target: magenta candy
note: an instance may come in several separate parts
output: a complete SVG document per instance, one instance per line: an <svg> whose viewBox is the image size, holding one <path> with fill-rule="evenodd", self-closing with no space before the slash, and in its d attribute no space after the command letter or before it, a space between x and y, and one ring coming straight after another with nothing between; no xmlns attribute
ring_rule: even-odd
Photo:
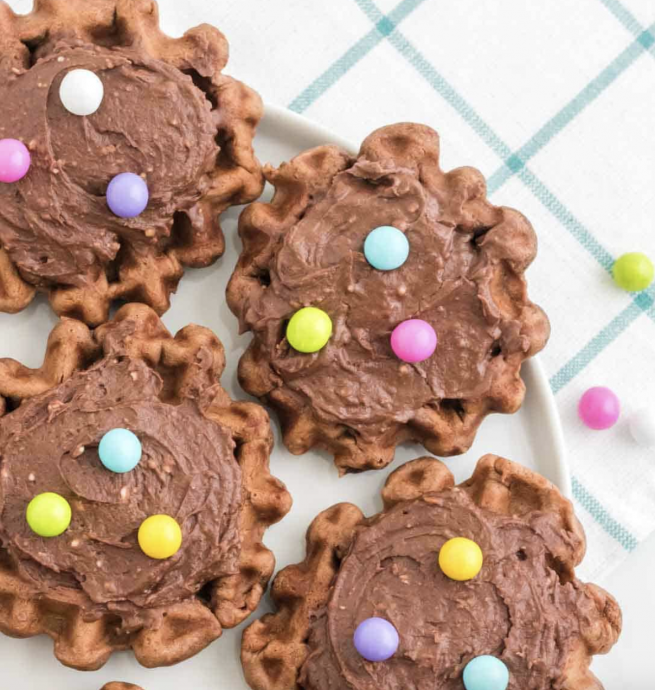
<svg viewBox="0 0 655 690"><path fill-rule="evenodd" d="M585 392L579 401L578 410L580 418L587 427L596 430L603 430L612 427L617 421L620 415L620 401L614 392L608 388L604 387L592 387Z"/></svg>
<svg viewBox="0 0 655 690"><path fill-rule="evenodd" d="M0 182L5 183L14 183L26 176L31 164L31 156L29 151L25 145L20 141L15 139L2 139L0 142Z"/></svg>
<svg viewBox="0 0 655 690"><path fill-rule="evenodd" d="M410 319L399 324L393 331L391 335L391 347L396 356L401 360L410 363L422 362L430 357L435 351L437 344L437 334L431 325L422 319Z"/></svg>

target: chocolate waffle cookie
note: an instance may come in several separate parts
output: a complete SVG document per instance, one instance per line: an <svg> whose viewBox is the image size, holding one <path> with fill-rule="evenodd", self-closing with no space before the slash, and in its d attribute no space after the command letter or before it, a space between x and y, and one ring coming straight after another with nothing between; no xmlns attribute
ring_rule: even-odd
<svg viewBox="0 0 655 690"><path fill-rule="evenodd" d="M93 331L80 321L63 319L50 334L43 367L31 370L12 360L0 360L0 631L12 636L27 637L44 633L53 638L55 655L62 663L83 670L99 669L114 651L131 648L140 663L149 667L173 664L194 655L228 628L236 626L257 607L274 568L274 556L262 543L265 529L288 513L291 499L283 484L268 472L272 438L267 412L257 404L232 401L218 382L225 365L223 346L209 329L189 325L172 338L151 307L131 304L122 308L113 320ZM116 428L138 439L140 456L132 469L110 467L101 446ZM68 508L68 526L56 534L40 532L28 507L44 493ZM144 541L142 529L152 516L164 516L167 525L153 537L165 539L177 525L178 548L166 554L154 553Z"/></svg>
<svg viewBox="0 0 655 690"><path fill-rule="evenodd" d="M523 362L546 345L550 325L543 311L528 299L524 273L536 255L537 241L530 223L517 211L488 203L484 178L473 168L460 168L444 174L439 167L439 138L428 126L400 123L377 130L365 140L357 157L331 145L305 152L276 169L266 166L265 175L276 191L271 203L252 203L239 219L243 251L228 288L228 301L243 331L252 331L253 339L240 363L239 378L245 390L272 405L280 415L287 447L298 455L317 445L330 451L342 472L384 467L393 459L396 444L415 440L437 455L456 455L468 449L483 418L491 412L513 413L521 406L525 389L519 373ZM374 245L377 262L367 246L372 235L381 230L388 238ZM378 262L390 253L399 263Z"/></svg>
<svg viewBox="0 0 655 690"><path fill-rule="evenodd" d="M584 558L585 538L570 503L545 478L495 455L482 457L471 479L456 487L447 466L432 457L409 462L390 475L383 490L384 511L368 519L352 504L339 504L319 514L307 532L307 556L302 563L282 569L271 588L276 611L251 624L243 636L242 659L247 680L254 690L325 690L346 687L356 690L397 690L401 688L463 690L463 673L477 659L508 674L508 690L587 690L603 688L588 668L593 655L608 652L621 631L621 611L612 597L596 585L580 583L573 569ZM464 559L446 552L463 539ZM388 648L385 654L371 658L382 646Z"/></svg>
<svg viewBox="0 0 655 690"><path fill-rule="evenodd" d="M27 174L12 183L0 184L0 311L16 312L27 306L37 290L46 292L56 312L96 325L105 321L113 300L145 302L160 314L166 311L185 267L206 267L224 253L224 240L218 217L227 207L256 199L264 186L261 171L252 149L254 132L263 110L256 92L222 73L228 59L228 45L222 33L208 25L200 25L174 40L159 30L157 4L152 0L35 0L33 12L18 16L0 0L0 100L4 106L0 137L24 145L31 160ZM136 215L119 215L108 205L109 182L126 173L144 181L149 196L146 207ZM87 75L73 88L74 98L84 100L88 81L99 77L104 93L98 110L84 117L65 108L61 82L82 70ZM122 192L129 205L131 190Z"/></svg>

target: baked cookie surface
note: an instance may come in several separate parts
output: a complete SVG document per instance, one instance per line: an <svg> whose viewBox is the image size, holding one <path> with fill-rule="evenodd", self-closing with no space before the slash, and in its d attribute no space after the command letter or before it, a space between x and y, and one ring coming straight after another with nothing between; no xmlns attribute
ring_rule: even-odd
<svg viewBox="0 0 655 690"><path fill-rule="evenodd" d="M130 648L145 666L171 665L197 653L229 627L237 625L256 608L274 569L274 556L261 542L266 528L289 512L290 498L283 484L270 475L268 466L272 437L267 413L258 405L231 401L218 381L225 364L221 342L207 329L191 325L172 337L152 310L144 305L127 305L108 323L92 332L82 322L65 319L52 331L43 368L31 371L12 360L0 360L0 480L0 589L5 603L0 610L0 630L21 637L44 633L55 639L55 655L67 665L86 670L100 667L113 651ZM50 492L64 498L70 507L70 525L58 536L42 536L25 517L32 498ZM116 429L128 430L140 440L141 458L132 471L110 471L99 449L104 438ZM179 525L182 545L170 557L152 556L141 543L141 526L152 516L163 516Z"/></svg>
<svg viewBox="0 0 655 690"><path fill-rule="evenodd" d="M593 655L609 651L621 632L621 612L612 597L597 586L580 582L573 572L584 556L585 537L568 501L542 476L491 454L481 459L471 479L456 488L449 470L435 458L422 458L406 464L391 474L383 490L384 511L368 519L352 504L338 504L318 515L307 532L307 559L280 572L271 590L277 611L252 624L243 635L242 658L247 680L255 690L325 690L335 688L398 690L402 688L463 690L462 672L475 657L490 656L502 662L509 672L509 690L562 688L568 690L585 690L602 687L588 669ZM398 635L398 648L387 660L372 662L363 657L353 638L361 623L376 617L390 622ZM451 579L440 566L443 546L457 537L474 541L484 555L479 573L462 581Z"/></svg>
<svg viewBox="0 0 655 690"><path fill-rule="evenodd" d="M519 374L522 362L545 346L550 326L544 313L528 299L524 272L536 255L536 235L526 218L512 209L495 207L486 200L486 184L480 173L470 167L443 173L439 167L439 141L436 132L422 125L400 124L382 128L368 136L356 158L331 145L309 150L276 169L265 167L265 175L276 191L271 203L252 203L239 219L243 251L228 288L228 303L239 319L241 330L253 332L253 339L239 366L240 380L245 390L271 404L279 412L289 450L300 454L317 445L332 452L341 471L381 468L392 460L396 444L416 440L438 455L453 455L468 449L483 418L490 412L515 412L523 400L524 386ZM286 323L303 307L318 308L331 319L332 333L322 349L301 353L291 345ZM396 270L380 270L368 261L364 248L373 229L391 226L403 235L410 248L406 259ZM434 354L419 362L402 361L392 347L391 337L400 325L418 319L434 331L438 340Z"/></svg>
<svg viewBox="0 0 655 690"><path fill-rule="evenodd" d="M93 326L106 321L112 300L145 302L159 313L165 312L186 266L207 266L224 253L224 240L218 217L227 207L257 198L264 182L251 146L255 128L262 114L262 103L255 92L222 72L228 60L228 45L222 33L207 24L195 28L175 40L159 31L157 5L151 0L36 0L32 13L18 16L0 1L0 97L4 111L0 139L20 140L30 151L31 164L24 178L10 184L0 184L0 310L14 312L25 308L37 290L46 291L57 314L80 318ZM61 95L62 81L81 70L100 79L104 93L99 109L86 117L69 112ZM125 172L142 177L150 195L145 210L133 217L118 216L108 207L109 182Z"/></svg>

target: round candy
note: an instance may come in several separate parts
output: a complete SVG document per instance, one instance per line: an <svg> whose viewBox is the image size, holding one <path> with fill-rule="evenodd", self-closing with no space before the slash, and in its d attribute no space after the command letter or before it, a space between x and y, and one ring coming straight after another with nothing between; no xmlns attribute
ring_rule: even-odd
<svg viewBox="0 0 655 690"><path fill-rule="evenodd" d="M655 447L655 410L648 408L642 408L636 412L630 417L629 424L630 431L635 441L640 445L648 447Z"/></svg>
<svg viewBox="0 0 655 690"><path fill-rule="evenodd" d="M585 425L591 429L598 430L603 430L612 427L617 421L620 415L620 403L618 398L614 392L608 388L604 387L592 387L585 392L579 401L578 410L579 416Z"/></svg>
<svg viewBox="0 0 655 690"><path fill-rule="evenodd" d="M645 254L637 252L623 254L613 265L612 271L614 279L617 285L625 290L632 292L641 291L649 287L655 276L655 267L651 261Z"/></svg>
<svg viewBox="0 0 655 690"><path fill-rule="evenodd" d="M322 349L328 341L332 333L332 321L326 312L314 307L305 307L296 312L288 323L286 334L287 340L295 350L305 353L313 353Z"/></svg>
<svg viewBox="0 0 655 690"><path fill-rule="evenodd" d="M25 145L20 141L15 139L0 139L0 182L7 183L13 183L18 181L26 175L31 165L31 156L29 151Z"/></svg>
<svg viewBox="0 0 655 690"><path fill-rule="evenodd" d="M429 323L420 319L411 319L398 324L391 334L391 347L396 356L401 360L410 363L416 363L428 359L435 351L437 344L437 334Z"/></svg>
<svg viewBox="0 0 655 690"><path fill-rule="evenodd" d="M457 537L449 540L443 545L439 553L439 565L443 573L452 580L461 581L466 581L475 578L481 570L483 563L483 556L482 551L477 543L467 538Z"/></svg>
<svg viewBox="0 0 655 690"><path fill-rule="evenodd" d="M372 617L361 622L355 631L353 639L354 645L359 654L368 661L377 662L384 661L392 657L398 649L399 643L399 634L393 625L385 619L377 617Z"/></svg>
<svg viewBox="0 0 655 690"><path fill-rule="evenodd" d="M152 515L142 522L138 532L138 539L139 545L143 552L151 558L160 560L169 558L177 553L182 543L182 533L179 525L174 518L166 515Z"/></svg>
<svg viewBox="0 0 655 690"><path fill-rule="evenodd" d="M46 492L35 496L27 506L26 517L29 526L33 532L42 537L55 537L61 535L70 525L72 514L70 505L66 499L56 493Z"/></svg>
<svg viewBox="0 0 655 690"><path fill-rule="evenodd" d="M409 243L404 233L393 226L381 226L368 233L364 245L364 254L369 264L378 270L387 271L397 269L405 263L409 254Z"/></svg>
<svg viewBox="0 0 655 690"><path fill-rule="evenodd" d="M466 666L463 673L463 682L466 690L506 690L509 683L509 672L507 666L499 659L495 657L487 655L483 655L472 659Z"/></svg>
<svg viewBox="0 0 655 690"><path fill-rule="evenodd" d="M96 112L102 103L104 95L103 83L95 73L84 69L75 69L68 72L61 82L59 91L60 99L64 108L74 115L83 116L88 116Z"/></svg>
<svg viewBox="0 0 655 690"><path fill-rule="evenodd" d="M106 433L101 440L98 449L100 459L103 465L109 470L116 473L125 473L134 469L140 461L142 453L141 443L136 435L132 432L123 428L115 428Z"/></svg>
<svg viewBox="0 0 655 690"><path fill-rule="evenodd" d="M123 218L132 218L138 216L146 209L149 199L149 191L146 182L137 174L126 172L115 176L110 182L107 189L107 203L111 211L117 216Z"/></svg>

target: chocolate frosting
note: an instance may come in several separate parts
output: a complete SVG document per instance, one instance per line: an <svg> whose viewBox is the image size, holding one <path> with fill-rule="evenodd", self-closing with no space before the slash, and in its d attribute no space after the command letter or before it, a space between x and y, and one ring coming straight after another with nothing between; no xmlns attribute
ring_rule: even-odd
<svg viewBox="0 0 655 690"><path fill-rule="evenodd" d="M190 208L207 190L219 150L215 142L217 113L211 113L211 104L190 77L161 60L151 58L143 51L86 45L78 41L62 41L27 70L16 69L0 76L0 101L4 105L0 136L22 139L32 151L32 163L29 174L18 183L0 186L0 243L25 278L36 285L66 284L81 287L92 285L104 268L115 259L123 240L129 240L130 261L138 261L139 254L166 247L176 211ZM73 69L87 69L99 76L105 86L102 107L90 117L78 117L66 111L59 98L59 87L64 76ZM109 181L121 172L133 172L146 178L150 193L150 204L140 216L128 220L115 217L108 209L105 196Z"/></svg>
<svg viewBox="0 0 655 690"><path fill-rule="evenodd" d="M582 584L553 555L581 548L579 535L562 530L558 514L536 511L523 518L501 515L479 508L463 489L455 489L445 493L429 494L418 500L399 504L359 527L350 551L341 564L327 607L314 613L309 639L309 656L301 670L299 685L305 690L404 690L409 687L418 690L462 690L461 670L475 656L489 654L501 658L510 671L509 690L551 690L563 676L562 670L580 634L581 621L595 620L598 610ZM390 620L401 636L399 649L390 660L378 663L367 662L356 652L352 640L357 624L374 615ZM485 557L482 571L473 581L461 582L450 581L438 568L438 552L447 539L462 535L479 543Z"/></svg>
<svg viewBox="0 0 655 690"><path fill-rule="evenodd" d="M241 471L234 455L234 443L230 431L205 417L199 403L186 400L177 406L162 402L162 378L142 361L125 357L109 357L52 390L26 402L0 421L1 470L0 475L0 540L23 580L52 599L69 600L71 594L82 590L89 598L85 614L92 617L111 611L120 615L126 627L139 624L149 609L175 603L193 595L208 581L238 572L240 541ZM31 532L25 518L25 508L34 495L47 491L58 492L70 502L73 516L70 528L59 537L44 539ZM137 545L137 530L147 516L163 513L174 517L182 527L183 543L177 554L166 560L150 560ZM139 436L144 451L139 466L127 474L115 474L103 468L98 457L97 447L104 433L115 427L129 428Z"/></svg>

